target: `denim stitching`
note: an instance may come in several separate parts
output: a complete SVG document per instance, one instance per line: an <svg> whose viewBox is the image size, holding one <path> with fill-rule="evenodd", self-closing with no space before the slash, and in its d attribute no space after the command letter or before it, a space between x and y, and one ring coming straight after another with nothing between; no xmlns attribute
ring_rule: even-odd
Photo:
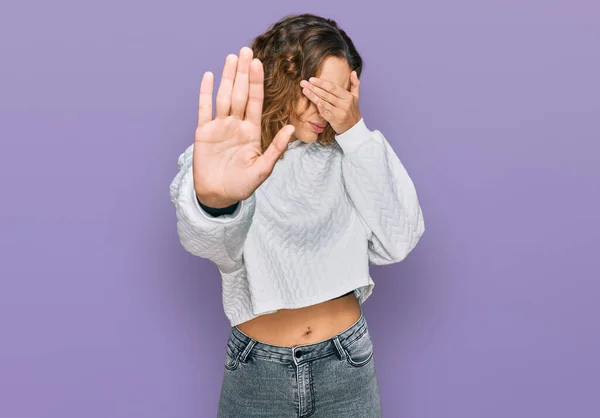
<svg viewBox="0 0 600 418"><path fill-rule="evenodd" d="M359 331L357 331L358 335L356 337L345 344L345 348L348 347L349 347L355 342L361 338L368 330L369 329L365 326Z"/></svg>
<svg viewBox="0 0 600 418"><path fill-rule="evenodd" d="M367 359L362 362L358 363L354 362L349 355L348 357L347 355L347 362L354 367L355 367L359 368L364 366L372 360L374 353L371 349L371 351Z"/></svg>
<svg viewBox="0 0 600 418"><path fill-rule="evenodd" d="M310 391L312 402L311 410L309 412L305 417L308 417L314 414L316 407L316 402L314 394L313 384L314 378L313 380L312 369L312 362L309 362L308 365L309 378L310 386Z"/></svg>

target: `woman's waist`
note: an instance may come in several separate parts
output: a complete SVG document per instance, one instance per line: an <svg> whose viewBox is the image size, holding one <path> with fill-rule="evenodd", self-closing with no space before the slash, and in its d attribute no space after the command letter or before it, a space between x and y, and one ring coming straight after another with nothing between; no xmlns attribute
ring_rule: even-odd
<svg viewBox="0 0 600 418"><path fill-rule="evenodd" d="M361 307L353 292L348 295L305 307L293 309L281 309L273 313L261 315L243 323L237 325L238 330L260 342L287 347L305 344L309 344L325 340L334 336L345 330L359 319L361 312Z"/></svg>

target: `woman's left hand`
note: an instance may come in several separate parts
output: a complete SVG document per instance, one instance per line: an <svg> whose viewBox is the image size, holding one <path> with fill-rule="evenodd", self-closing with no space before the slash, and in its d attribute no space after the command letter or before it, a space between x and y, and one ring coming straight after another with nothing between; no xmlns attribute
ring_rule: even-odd
<svg viewBox="0 0 600 418"><path fill-rule="evenodd" d="M356 73L356 71L352 71L350 77L351 86L349 91L331 82L315 77L310 77L309 82L302 80L300 84L306 97L316 104L320 115L327 120L337 134L341 134L355 125L361 118L358 106L360 82Z"/></svg>

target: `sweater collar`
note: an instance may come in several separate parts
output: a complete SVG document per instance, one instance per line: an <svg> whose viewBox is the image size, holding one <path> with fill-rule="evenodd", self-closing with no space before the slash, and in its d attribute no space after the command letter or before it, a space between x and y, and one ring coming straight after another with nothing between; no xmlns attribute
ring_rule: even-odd
<svg viewBox="0 0 600 418"><path fill-rule="evenodd" d="M297 148L295 147L310 145L310 143L306 143L297 138L296 139L288 143L288 145L287 149L288 149Z"/></svg>

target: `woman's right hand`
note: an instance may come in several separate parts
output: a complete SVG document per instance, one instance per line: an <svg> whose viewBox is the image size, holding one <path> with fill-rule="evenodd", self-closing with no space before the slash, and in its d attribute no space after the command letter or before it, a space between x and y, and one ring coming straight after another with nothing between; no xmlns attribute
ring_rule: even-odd
<svg viewBox="0 0 600 418"><path fill-rule="evenodd" d="M247 47L241 47L239 60L233 53L227 56L223 70L222 77L216 99L216 116L212 118L213 107L212 101L214 78L212 72L205 72L202 79L199 98L198 125L195 132L193 156L193 169L194 187L199 200L207 206L218 208L229 206L250 196L271 174L276 163L287 147L295 128L291 125L286 125L279 131L266 151L261 153L261 121L264 92L264 71L261 61L253 58L253 51Z"/></svg>

